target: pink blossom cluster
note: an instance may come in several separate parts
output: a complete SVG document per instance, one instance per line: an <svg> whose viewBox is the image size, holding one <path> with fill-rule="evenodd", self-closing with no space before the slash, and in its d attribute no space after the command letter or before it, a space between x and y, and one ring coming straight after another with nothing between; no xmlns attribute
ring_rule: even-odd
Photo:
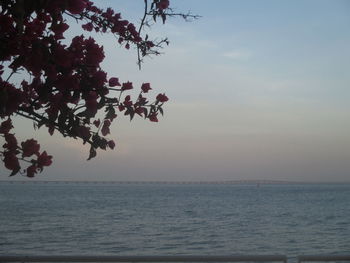
<svg viewBox="0 0 350 263"><path fill-rule="evenodd" d="M136 115L157 123L159 113L163 114L162 106L169 98L164 94L158 94L152 102L144 96L152 89L149 83L143 83L140 88L140 93L135 100L125 93L135 88L131 81L122 82L116 77L108 77L106 72L102 70L100 65L105 57L104 49L91 37L87 38L82 35L74 37L69 44L63 44L64 35L69 27L65 17L70 16L81 22L83 30L114 34L117 37L119 44L123 44L128 50L132 44L145 50L154 48L153 42L142 38L132 23L122 19L120 13L116 13L110 8L103 10L97 7L90 0L58 0L24 1L7 0L1 2L0 26L0 118L4 120L0 125L0 135L6 141L0 154L6 168L12 171L11 176L20 172L31 177L52 163L52 158L44 151L40 153L40 145L33 138L18 144L15 135L9 131L13 128L11 117L17 115L33 120L36 127L46 127L51 135L57 130L64 136L82 139L83 143L90 144L89 160L94 157L97 149L115 148L115 142L104 137L110 134L110 125L120 112L132 118ZM155 8L159 11L165 10L170 5L168 0L154 0ZM11 77L18 74L30 75L19 83L11 81ZM21 172L21 165L24 161L30 164Z"/></svg>
<svg viewBox="0 0 350 263"><path fill-rule="evenodd" d="M12 123L10 118L6 119L8 120L2 122L0 126L0 134L4 137L5 143L3 146L4 150L2 153L3 157L3 161L6 168L12 171L11 176L19 172L21 167L20 166L19 160L24 160L29 157L36 157L30 160L25 160L31 164L26 170L26 175L29 177L33 177L38 171L42 171L44 166L50 166L52 162L52 156L48 155L45 150L41 153L39 152L40 146L35 139L29 139L23 142L19 145L15 136L15 135L9 131L13 128Z"/></svg>

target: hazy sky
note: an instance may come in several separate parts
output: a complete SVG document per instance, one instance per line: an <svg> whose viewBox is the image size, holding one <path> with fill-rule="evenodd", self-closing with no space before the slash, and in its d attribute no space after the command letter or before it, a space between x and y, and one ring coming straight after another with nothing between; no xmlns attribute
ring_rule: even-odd
<svg viewBox="0 0 350 263"><path fill-rule="evenodd" d="M165 117L158 123L152 123L141 119L130 122L120 114L114 123L111 137L117 144L115 151L99 152L97 158L87 162L89 147L72 139L63 139L58 135L50 137L44 129L34 133L31 123L18 118L17 136L21 138L36 138L44 149L54 156L54 164L38 176L36 180L191 180L219 180L264 179L298 181L350 181L350 50L350 1L242 1L172 0L171 5L179 11L191 11L203 17L191 23L184 22L179 18L170 20L164 25L156 25L148 32L152 36L169 36L170 44L161 56L146 60L140 72L136 65L136 51L119 48L114 38L106 35L96 37L104 46L106 57L103 67L109 75L118 77L123 81L132 80L137 87L144 82L151 82L154 94L164 92L171 98L165 109ZM123 18L137 23L142 16L143 1L94 1L104 7L111 6L122 13ZM76 26L71 26L71 34L81 34ZM2 180L9 172L1 167Z"/></svg>

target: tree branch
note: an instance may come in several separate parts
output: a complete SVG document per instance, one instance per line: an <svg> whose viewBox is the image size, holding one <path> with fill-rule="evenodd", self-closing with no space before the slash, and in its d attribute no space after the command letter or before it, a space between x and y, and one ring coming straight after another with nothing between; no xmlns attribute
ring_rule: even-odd
<svg viewBox="0 0 350 263"><path fill-rule="evenodd" d="M145 23L146 17L147 17L148 5L148 0L144 0L144 14L139 27L138 33L140 36L141 32L141 31ZM137 45L137 50L138 60L138 64L137 62L139 69L140 70L141 70L141 66L142 60L140 54L140 47L141 46Z"/></svg>

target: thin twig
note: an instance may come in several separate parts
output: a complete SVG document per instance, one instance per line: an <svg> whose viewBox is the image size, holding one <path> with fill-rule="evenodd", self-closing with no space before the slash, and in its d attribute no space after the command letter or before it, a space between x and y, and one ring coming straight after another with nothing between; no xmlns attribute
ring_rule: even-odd
<svg viewBox="0 0 350 263"><path fill-rule="evenodd" d="M140 36L141 32L141 31L145 23L145 20L147 16L148 5L148 1L146 0L144 0L144 14L139 27L138 33ZM137 50L138 60L138 64L137 62L139 69L140 70L141 70L141 66L142 60L140 54L140 47L141 46L137 45Z"/></svg>

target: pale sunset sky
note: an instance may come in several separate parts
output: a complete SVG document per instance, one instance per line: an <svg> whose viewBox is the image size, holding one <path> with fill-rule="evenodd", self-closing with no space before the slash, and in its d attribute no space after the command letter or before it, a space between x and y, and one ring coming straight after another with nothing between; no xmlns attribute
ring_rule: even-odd
<svg viewBox="0 0 350 263"><path fill-rule="evenodd" d="M136 50L120 48L114 37L107 35L93 35L104 48L106 57L102 67L110 77L117 77L123 82L132 81L137 88L144 82L150 82L153 89L150 97L165 92L170 99L164 108L166 115L155 124L139 118L131 122L121 114L114 121L109 138L116 140L116 148L112 151L99 151L95 159L87 161L89 147L78 140L63 138L58 133L50 138L45 127L35 132L31 122L18 118L16 134L19 139L34 138L41 143L41 148L53 156L54 163L33 180L49 180L176 181L267 180L350 182L350 1L340 0L255 1L171 0L171 5L176 11L197 13L203 17L192 22L185 22L180 18L170 18L163 26L160 22L146 32L152 37L169 37L170 45L162 50L164 55L145 59L142 70L138 71ZM114 1L93 1L100 7L111 7L126 19L137 24L142 16L143 1L118 0ZM82 33L79 26L71 25L69 35L73 36ZM1 180L7 180L9 172L1 165Z"/></svg>

